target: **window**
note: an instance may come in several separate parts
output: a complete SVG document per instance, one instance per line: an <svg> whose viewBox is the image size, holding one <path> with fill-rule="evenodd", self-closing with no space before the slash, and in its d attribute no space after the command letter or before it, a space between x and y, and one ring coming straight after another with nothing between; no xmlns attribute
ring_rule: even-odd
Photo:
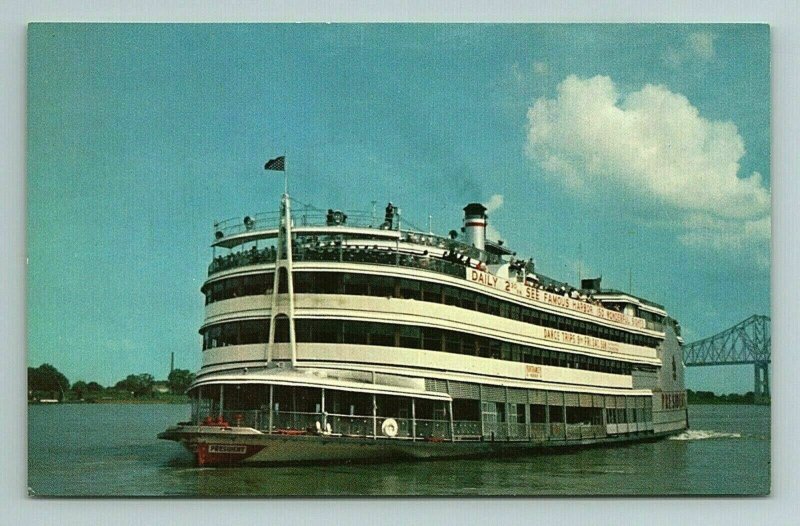
<svg viewBox="0 0 800 526"><path fill-rule="evenodd" d="M442 351L442 331L438 329L426 327L422 329L423 339L423 348L429 350Z"/></svg>
<svg viewBox="0 0 800 526"><path fill-rule="evenodd" d="M442 286L438 284L432 283L424 283L422 287L422 300L425 301L437 303L441 303L442 299Z"/></svg>
<svg viewBox="0 0 800 526"><path fill-rule="evenodd" d="M538 424L542 424L546 422L546 410L547 406L535 404L530 406L530 411L531 423Z"/></svg>
<svg viewBox="0 0 800 526"><path fill-rule="evenodd" d="M549 419L550 423L561 423L564 421L563 408L562 406L548 405Z"/></svg>
<svg viewBox="0 0 800 526"><path fill-rule="evenodd" d="M372 345L387 346L391 347L395 346L395 330L394 326L386 324L371 324L369 336L369 343Z"/></svg>
<svg viewBox="0 0 800 526"><path fill-rule="evenodd" d="M474 334L468 333L462 333L462 353L468 355L477 355L478 349L478 345L477 338Z"/></svg>
<svg viewBox="0 0 800 526"><path fill-rule="evenodd" d="M487 313L489 312L489 300L486 296L482 295L477 295L476 309L478 312Z"/></svg>
<svg viewBox="0 0 800 526"><path fill-rule="evenodd" d="M528 347L523 347L521 352L522 356L521 357L523 362L528 363L536 363L534 356L535 349Z"/></svg>
<svg viewBox="0 0 800 526"><path fill-rule="evenodd" d="M478 346L478 356L485 357L491 357L491 340L487 338L479 337L477 338Z"/></svg>
<svg viewBox="0 0 800 526"><path fill-rule="evenodd" d="M359 274L343 274L344 293L348 295L368 295L369 291L369 287L367 279L367 276Z"/></svg>
<svg viewBox="0 0 800 526"><path fill-rule="evenodd" d="M204 334L204 349L210 349L215 348L221 346L221 341L222 327L219 325L206 328Z"/></svg>
<svg viewBox="0 0 800 526"><path fill-rule="evenodd" d="M371 296L386 297L392 297L394 294L394 279L378 276L369 276L368 281L369 281L370 293Z"/></svg>
<svg viewBox="0 0 800 526"><path fill-rule="evenodd" d="M241 322L240 335L240 343L244 345L249 344L257 344L268 340L269 325L269 321L265 320L249 320L247 321Z"/></svg>
<svg viewBox="0 0 800 526"><path fill-rule="evenodd" d="M246 289L250 291L254 294L271 294L273 290L274 274L270 273L262 276L255 275L249 277L250 281L246 283Z"/></svg>
<svg viewBox="0 0 800 526"><path fill-rule="evenodd" d="M511 347L511 360L517 362L523 362L522 357L521 346L514 343Z"/></svg>
<svg viewBox="0 0 800 526"><path fill-rule="evenodd" d="M314 285L316 288L316 292L320 294L335 294L339 293L341 281L341 274L329 272L324 273L319 273L315 276Z"/></svg>
<svg viewBox="0 0 800 526"><path fill-rule="evenodd" d="M489 424L501 423L506 421L505 414L505 403L499 402L482 402L483 421Z"/></svg>
<svg viewBox="0 0 800 526"><path fill-rule="evenodd" d="M489 356L494 359L501 359L501 342L497 340L489 339Z"/></svg>
<svg viewBox="0 0 800 526"><path fill-rule="evenodd" d="M321 343L341 343L342 326L342 322L337 320L309 320L309 322L312 326L311 336L313 341Z"/></svg>
<svg viewBox="0 0 800 526"><path fill-rule="evenodd" d="M461 339L459 333L452 331L445 331L445 351L453 353L461 353Z"/></svg>
<svg viewBox="0 0 800 526"><path fill-rule="evenodd" d="M400 347L415 348L417 349L421 347L421 330L419 327L407 326L399 326L400 342Z"/></svg>
<svg viewBox="0 0 800 526"><path fill-rule="evenodd" d="M454 287L444 287L444 303L447 305L460 306L460 290Z"/></svg>
<svg viewBox="0 0 800 526"><path fill-rule="evenodd" d="M222 326L222 341L223 346L238 345L239 341L238 335L239 323L229 323Z"/></svg>
<svg viewBox="0 0 800 526"><path fill-rule="evenodd" d="M343 343L358 344L366 345L368 342L368 336L369 324L367 323L349 321L344 323L343 324Z"/></svg>
<svg viewBox="0 0 800 526"><path fill-rule="evenodd" d="M472 292L461 290L461 307L467 309L472 310L476 309L475 305L476 301L476 294Z"/></svg>
<svg viewBox="0 0 800 526"><path fill-rule="evenodd" d="M400 282L400 297L404 299L408 299L421 300L421 286L420 282L411 280L401 279Z"/></svg>

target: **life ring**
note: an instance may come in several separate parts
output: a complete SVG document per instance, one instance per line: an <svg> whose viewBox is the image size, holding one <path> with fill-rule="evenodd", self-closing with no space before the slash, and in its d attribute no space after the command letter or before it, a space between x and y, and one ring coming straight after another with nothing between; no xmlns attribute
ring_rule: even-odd
<svg viewBox="0 0 800 526"><path fill-rule="evenodd" d="M396 420L392 418L388 418L381 424L381 430L384 435L390 438L394 437L398 434L399 426Z"/></svg>

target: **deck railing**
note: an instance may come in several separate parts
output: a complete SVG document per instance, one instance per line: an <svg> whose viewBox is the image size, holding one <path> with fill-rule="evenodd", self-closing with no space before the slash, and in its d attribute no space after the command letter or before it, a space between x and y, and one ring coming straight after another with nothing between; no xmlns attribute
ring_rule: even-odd
<svg viewBox="0 0 800 526"><path fill-rule="evenodd" d="M266 433L287 434L319 434L349 437L385 439L389 438L425 440L488 441L532 441L536 442L595 439L607 436L605 426L592 424L530 423L483 422L456 420L452 422L452 436L450 420L415 419L385 416L335 414L331 413L274 411L271 416L269 410L226 410L221 414L224 424L220 424L219 415L196 415L194 423L199 424L210 421L211 425L226 425L230 427L250 427ZM390 418L397 423L397 432L394 437L388 437L382 430L383 423Z"/></svg>
<svg viewBox="0 0 800 526"><path fill-rule="evenodd" d="M405 254L399 254L395 251L387 250L358 249L354 248L341 249L332 247L297 248L293 255L293 261L311 261L352 262L422 269L462 278L466 277L466 265L460 264L438 258L419 255ZM215 258L209 266L208 271L209 276L222 271L243 266L274 263L276 259L276 252L270 248L257 250L249 250Z"/></svg>

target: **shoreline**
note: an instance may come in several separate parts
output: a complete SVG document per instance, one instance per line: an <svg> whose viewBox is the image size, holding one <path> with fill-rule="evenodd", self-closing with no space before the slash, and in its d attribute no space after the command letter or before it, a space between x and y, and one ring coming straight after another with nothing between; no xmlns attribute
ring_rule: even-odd
<svg viewBox="0 0 800 526"><path fill-rule="evenodd" d="M147 404L166 405L179 405L190 404L188 397L184 400L147 399L127 399L97 400L87 401L71 400L54 403L50 402L28 401L28 405L45 405L49 406L70 405L112 405L116 404L121 405Z"/></svg>

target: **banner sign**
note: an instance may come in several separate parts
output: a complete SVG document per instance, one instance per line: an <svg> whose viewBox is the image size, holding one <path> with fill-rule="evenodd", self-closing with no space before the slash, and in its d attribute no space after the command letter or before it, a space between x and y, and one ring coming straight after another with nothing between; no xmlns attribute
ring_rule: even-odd
<svg viewBox="0 0 800 526"><path fill-rule="evenodd" d="M619 352L619 346L617 342L597 338L590 336L584 335L548 328L544 328L544 339L552 341L571 344L598 350L613 352Z"/></svg>
<svg viewBox="0 0 800 526"><path fill-rule="evenodd" d="M548 292L521 282L513 281L475 269L467 269L467 280L484 286L516 295L530 301L572 310L624 325L641 329L645 328L645 320L583 301Z"/></svg>
<svg viewBox="0 0 800 526"><path fill-rule="evenodd" d="M542 371L541 366L535 365L526 365L526 378L531 379L542 379Z"/></svg>

